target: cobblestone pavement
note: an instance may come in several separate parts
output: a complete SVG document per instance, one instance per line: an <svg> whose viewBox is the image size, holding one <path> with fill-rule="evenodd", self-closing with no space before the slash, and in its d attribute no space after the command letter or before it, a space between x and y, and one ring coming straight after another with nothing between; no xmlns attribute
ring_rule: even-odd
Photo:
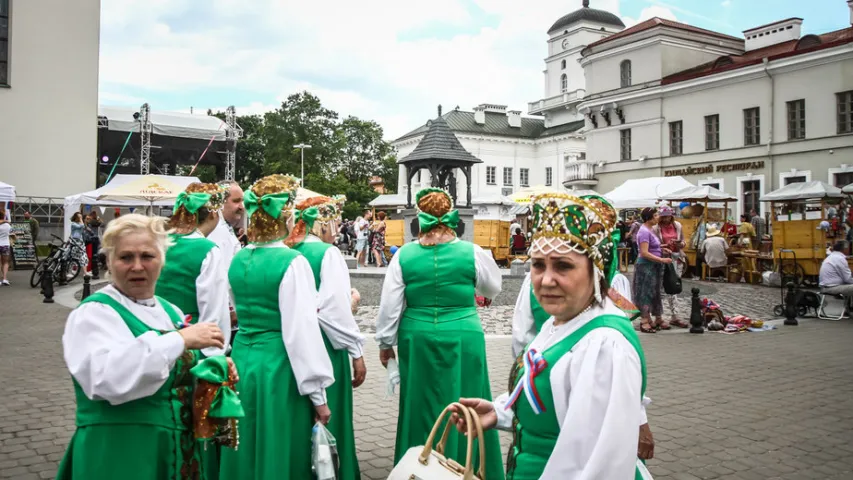
<svg viewBox="0 0 853 480"><path fill-rule="evenodd" d="M781 327L775 331L733 335L707 334L642 335L649 370L650 422L657 441L656 458L648 464L656 480L730 479L737 480L817 479L849 479L853 477L853 321L829 322L805 319L798 327ZM67 307L42 304L38 292L25 286L28 272L11 272L12 287L0 287L0 375L6 387L0 407L0 478L52 478L74 428L74 398L70 380L62 360L60 343ZM359 458L365 479L386 479L392 463L398 398L385 398L383 373L374 344L367 344L368 381L355 392L355 424ZM778 302L778 291L758 287L702 284L703 291L717 289L715 301L729 302L743 313L766 311ZM503 390L511 358L509 338L492 336L486 341L494 395ZM511 439L508 434L501 434L505 450Z"/></svg>

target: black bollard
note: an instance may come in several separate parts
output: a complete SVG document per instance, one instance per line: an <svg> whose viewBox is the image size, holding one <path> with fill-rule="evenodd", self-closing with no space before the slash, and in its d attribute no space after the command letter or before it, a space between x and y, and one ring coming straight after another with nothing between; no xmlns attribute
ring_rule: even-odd
<svg viewBox="0 0 853 480"><path fill-rule="evenodd" d="M42 293L44 296L43 303L54 303L53 296L54 296L53 281L53 273L50 269L46 268L43 273L41 285L42 287Z"/></svg>
<svg viewBox="0 0 853 480"><path fill-rule="evenodd" d="M798 325L797 314L796 296L794 292L794 282L787 282L787 291L785 299L785 318L784 325Z"/></svg>
<svg viewBox="0 0 853 480"><path fill-rule="evenodd" d="M97 252L93 251L91 262L91 270L92 278L97 279L99 278L99 255Z"/></svg>
<svg viewBox="0 0 853 480"><path fill-rule="evenodd" d="M691 289L692 294L692 298L690 322L691 326L690 333L700 334L704 333L703 320L699 296L700 290L696 288Z"/></svg>
<svg viewBox="0 0 853 480"><path fill-rule="evenodd" d="M87 298L87 297L91 295L91 288L90 279L89 275L84 277L82 295L81 300L83 300Z"/></svg>

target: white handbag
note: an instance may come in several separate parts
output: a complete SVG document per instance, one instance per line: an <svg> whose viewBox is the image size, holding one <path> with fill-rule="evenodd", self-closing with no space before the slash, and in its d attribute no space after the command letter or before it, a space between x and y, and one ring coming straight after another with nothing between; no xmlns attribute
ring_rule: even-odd
<svg viewBox="0 0 853 480"><path fill-rule="evenodd" d="M411 447L392 471L387 480L461 480L486 480L485 473L486 460L485 455L485 445L483 431L478 414L473 410L458 403L454 403L445 408L437 420L428 438L425 446ZM435 437L442 422L453 406L457 407L465 417L467 428L467 448L466 461L464 466L449 458L444 455L447 440L452 423L449 419L437 446L433 449ZM479 441L480 463L479 470L475 476L472 462L474 430L476 428L476 435Z"/></svg>

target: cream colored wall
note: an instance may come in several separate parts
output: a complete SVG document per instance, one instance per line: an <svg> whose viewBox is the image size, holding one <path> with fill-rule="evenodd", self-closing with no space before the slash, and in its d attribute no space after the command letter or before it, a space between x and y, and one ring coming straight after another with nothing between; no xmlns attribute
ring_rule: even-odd
<svg viewBox="0 0 853 480"><path fill-rule="evenodd" d="M60 197L93 189L96 185L100 0L39 0L12 0L10 24L10 88L0 88L0 180L16 186L18 196Z"/></svg>

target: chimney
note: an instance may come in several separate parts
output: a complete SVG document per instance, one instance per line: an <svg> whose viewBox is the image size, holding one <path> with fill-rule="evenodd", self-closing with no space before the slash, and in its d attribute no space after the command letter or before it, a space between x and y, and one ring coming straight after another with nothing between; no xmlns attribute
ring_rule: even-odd
<svg viewBox="0 0 853 480"><path fill-rule="evenodd" d="M507 112L508 122L509 126L515 128L521 128L521 111L512 110Z"/></svg>
<svg viewBox="0 0 853 480"><path fill-rule="evenodd" d="M485 125L485 108L484 104L474 108L474 120L476 124L481 125Z"/></svg>
<svg viewBox="0 0 853 480"><path fill-rule="evenodd" d="M849 8L850 14L850 22L852 26L853 24L853 0L848 0L847 3Z"/></svg>
<svg viewBox="0 0 853 480"><path fill-rule="evenodd" d="M749 51L793 40L799 40L801 32L802 18L791 18L779 21L744 31L745 43L745 50Z"/></svg>

